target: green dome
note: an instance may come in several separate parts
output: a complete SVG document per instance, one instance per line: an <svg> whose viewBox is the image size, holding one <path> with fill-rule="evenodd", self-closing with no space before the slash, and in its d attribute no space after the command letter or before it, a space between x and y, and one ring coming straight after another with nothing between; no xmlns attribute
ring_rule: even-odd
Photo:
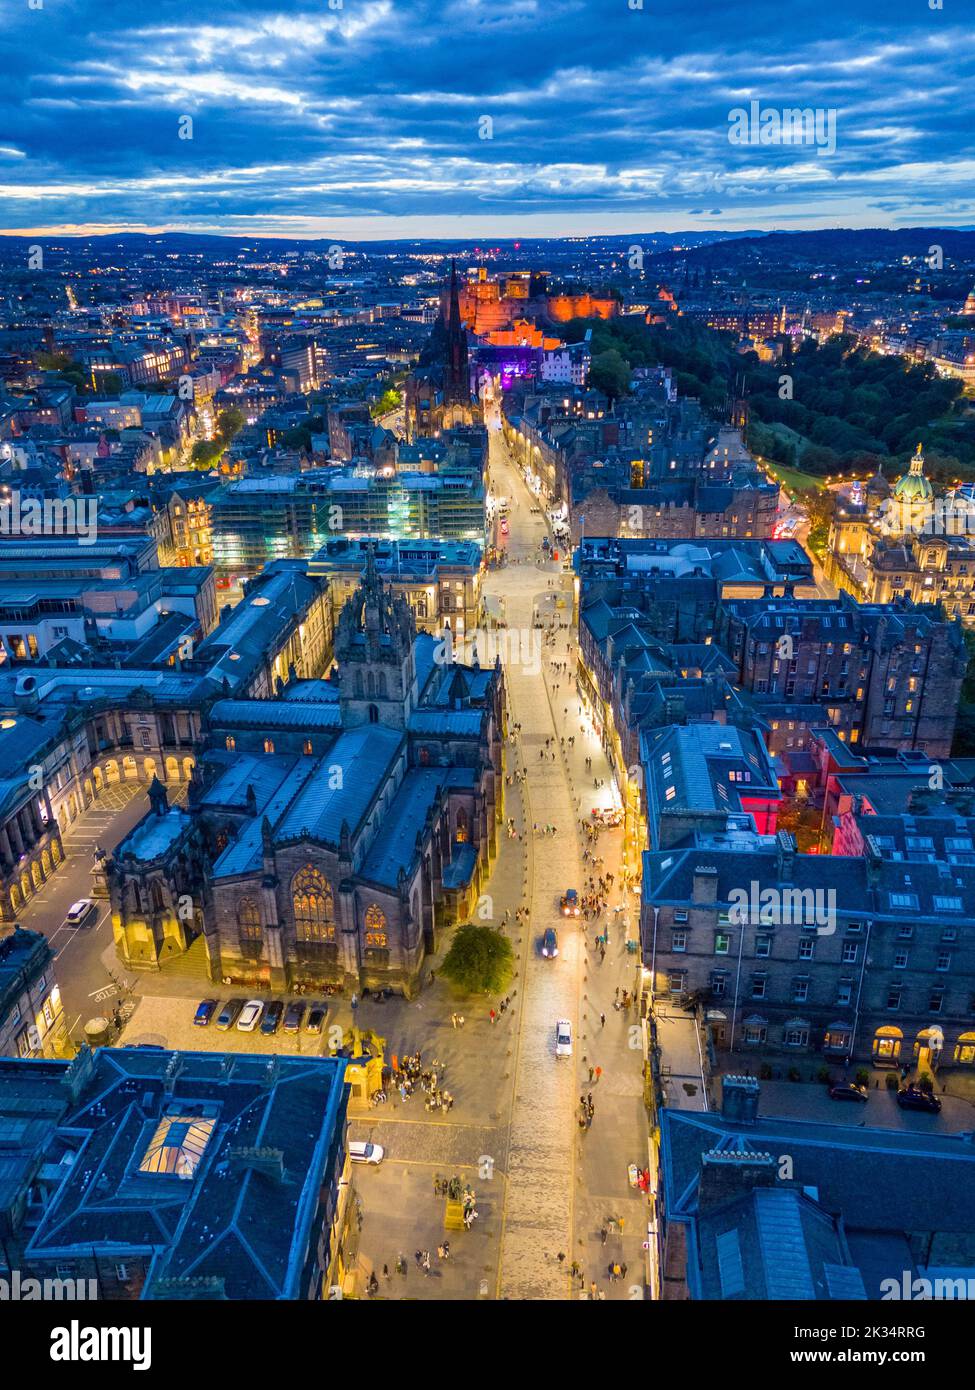
<svg viewBox="0 0 975 1390"><path fill-rule="evenodd" d="M909 471L900 478L895 485L893 495L897 501L910 504L931 501L934 495L932 485L923 473L924 461L921 444L919 443L910 465Z"/></svg>

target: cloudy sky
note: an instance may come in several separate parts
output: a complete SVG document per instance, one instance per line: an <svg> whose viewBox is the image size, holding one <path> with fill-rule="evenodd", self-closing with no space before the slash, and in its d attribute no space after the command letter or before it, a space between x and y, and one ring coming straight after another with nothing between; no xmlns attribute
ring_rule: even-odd
<svg viewBox="0 0 975 1390"><path fill-rule="evenodd" d="M167 228L361 237L403 235L493 235L920 224L975 225L975 35L972 0L857 0L641 0L569 0L284 0L274 8L258 0L196 5L184 0L41 0L0 1L0 42L6 79L0 92L0 229ZM728 114L757 100L761 112L819 107L823 139L834 130L835 152L807 143L732 144Z"/></svg>

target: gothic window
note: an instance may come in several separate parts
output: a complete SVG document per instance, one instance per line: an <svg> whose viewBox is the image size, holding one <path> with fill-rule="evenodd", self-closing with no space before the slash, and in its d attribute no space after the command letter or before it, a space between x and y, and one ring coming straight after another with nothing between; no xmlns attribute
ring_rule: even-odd
<svg viewBox="0 0 975 1390"><path fill-rule="evenodd" d="M363 675L362 670L357 670L355 677L355 693L358 698L363 698L364 694Z"/></svg>
<svg viewBox="0 0 975 1390"><path fill-rule="evenodd" d="M268 754L273 754L275 750L274 742L270 737L264 739L264 751Z"/></svg>
<svg viewBox="0 0 975 1390"><path fill-rule="evenodd" d="M418 762L420 766L428 766L431 760L430 755L430 750L428 746L422 744L418 751Z"/></svg>
<svg viewBox="0 0 975 1390"><path fill-rule="evenodd" d="M152 909L155 913L164 910L165 906L165 895L161 883L157 880L152 880L150 887L150 900Z"/></svg>
<svg viewBox="0 0 975 1390"><path fill-rule="evenodd" d="M455 839L457 843L467 843L470 838L470 834L469 819L467 813L463 808L459 808L456 815L455 826Z"/></svg>
<svg viewBox="0 0 975 1390"><path fill-rule="evenodd" d="M386 948L388 944L387 921L382 909L376 904L372 904L367 910L365 916L365 948Z"/></svg>
<svg viewBox="0 0 975 1390"><path fill-rule="evenodd" d="M379 711L376 705L373 704L368 707L368 719L370 723L377 724L379 721Z"/></svg>
<svg viewBox="0 0 975 1390"><path fill-rule="evenodd" d="M367 674L367 689L369 697L374 697L376 692L375 687L375 674L371 669Z"/></svg>
<svg viewBox="0 0 975 1390"><path fill-rule="evenodd" d="M385 672L380 672L378 675L378 694L380 698L386 698L387 694L387 681Z"/></svg>
<svg viewBox="0 0 975 1390"><path fill-rule="evenodd" d="M293 881L292 892L296 937L299 942L322 942L335 940L335 929L333 899L332 891L321 872L309 865L300 870Z"/></svg>
<svg viewBox="0 0 975 1390"><path fill-rule="evenodd" d="M237 922L240 942L260 942L262 938L262 931L258 906L254 899L244 898L239 902L237 912Z"/></svg>
<svg viewBox="0 0 975 1390"><path fill-rule="evenodd" d="M227 735L225 741L225 746L228 751L233 751L236 747L236 741L233 735Z"/></svg>

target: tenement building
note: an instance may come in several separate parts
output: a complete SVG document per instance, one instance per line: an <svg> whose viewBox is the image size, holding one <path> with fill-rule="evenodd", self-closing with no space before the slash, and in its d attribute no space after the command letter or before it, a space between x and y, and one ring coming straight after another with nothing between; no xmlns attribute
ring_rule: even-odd
<svg viewBox="0 0 975 1390"><path fill-rule="evenodd" d="M153 810L119 846L108 868L116 942L121 957L129 966L153 968L203 935L211 978L282 990L300 983L394 988L408 994L418 987L424 955L436 947L441 929L470 909L496 845L502 802L501 754L504 700L502 668L455 664L445 641L418 633L410 605L381 581L370 553L362 584L340 613L335 642L335 666L328 681L296 681L283 700L218 700L209 713L209 750L202 758L191 786L189 809L168 806L163 788L153 788Z"/></svg>
<svg viewBox="0 0 975 1390"><path fill-rule="evenodd" d="M906 600L895 604L859 604L843 592L837 600L783 598L728 601L718 607L715 635L737 666L741 687L756 694L817 701L840 739L873 750L919 749L937 758L950 755L959 697L967 664L962 629L935 609L917 606Z"/></svg>
<svg viewBox="0 0 975 1390"><path fill-rule="evenodd" d="M781 830L775 837L741 833L735 846L700 832L681 847L645 853L641 927L643 958L657 995L700 1002L714 1046L740 1053L801 1058L820 1053L826 1061L861 1060L880 1067L907 1065L929 1073L939 1066L975 1067L975 882L969 869L946 862L906 861L873 852L857 857L796 854L792 836Z"/></svg>

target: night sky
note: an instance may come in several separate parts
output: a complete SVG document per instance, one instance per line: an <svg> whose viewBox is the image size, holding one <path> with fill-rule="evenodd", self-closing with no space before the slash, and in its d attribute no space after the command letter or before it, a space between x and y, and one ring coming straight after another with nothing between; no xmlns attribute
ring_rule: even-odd
<svg viewBox="0 0 975 1390"><path fill-rule="evenodd" d="M195 6L184 0L46 0L36 11L24 0L2 0L4 72L0 129L0 225L5 229L160 228L351 236L492 235L844 226L975 225L975 30L972 1L858 0L855 4L709 0L618 0L492 0L340 0L270 6L257 0ZM804 106L834 113L835 153L806 144L735 145L729 142L729 113L756 100L762 110ZM179 139L181 117L192 117L192 139Z"/></svg>

